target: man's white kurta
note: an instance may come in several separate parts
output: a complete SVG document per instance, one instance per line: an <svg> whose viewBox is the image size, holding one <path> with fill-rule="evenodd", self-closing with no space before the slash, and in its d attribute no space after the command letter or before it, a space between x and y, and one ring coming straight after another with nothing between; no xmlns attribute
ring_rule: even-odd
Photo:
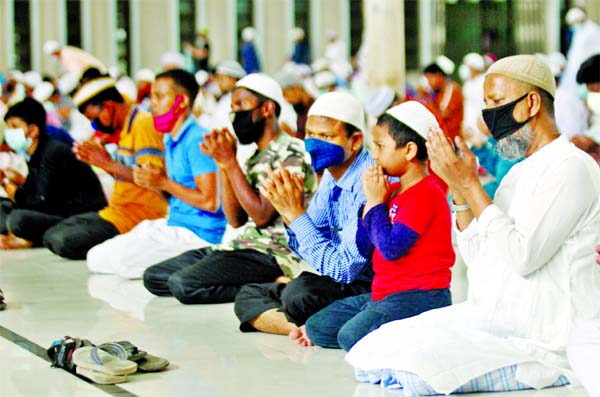
<svg viewBox="0 0 600 397"><path fill-rule="evenodd" d="M519 381L535 388L550 386L561 373L576 382L568 363L565 351L574 320L600 318L600 266L596 265L594 248L600 236L600 169L592 159L562 136L512 168L502 182L495 196L495 204L490 206L462 232L457 233L459 248L468 267L469 295L466 303L427 312L419 316L386 324L357 343L346 358L355 367L364 370L389 369L416 373L440 393L449 393L473 378L502 367L519 364L517 375Z"/></svg>

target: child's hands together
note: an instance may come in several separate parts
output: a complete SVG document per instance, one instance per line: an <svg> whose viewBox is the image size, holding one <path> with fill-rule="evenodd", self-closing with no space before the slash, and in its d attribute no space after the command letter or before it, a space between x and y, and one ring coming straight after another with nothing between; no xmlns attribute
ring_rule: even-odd
<svg viewBox="0 0 600 397"><path fill-rule="evenodd" d="M382 167L374 164L365 171L361 178L362 187L366 198L366 202L363 214L365 214L373 207L384 202L389 188L389 184L387 176L384 173Z"/></svg>

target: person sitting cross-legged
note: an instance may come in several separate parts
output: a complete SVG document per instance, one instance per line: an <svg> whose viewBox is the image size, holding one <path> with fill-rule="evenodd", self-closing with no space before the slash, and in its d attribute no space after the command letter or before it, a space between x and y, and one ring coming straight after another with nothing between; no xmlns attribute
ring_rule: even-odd
<svg viewBox="0 0 600 397"><path fill-rule="evenodd" d="M342 348L347 351L360 339L387 322L417 315L425 311L451 305L450 288L451 277L450 267L454 264L455 257L452 245L450 212L445 192L437 180L428 174L426 141L429 130L439 128L435 116L419 102L409 101L390 109L380 117L373 131L373 146L372 155L377 164L368 169L362 176L362 185L366 198L366 203L360 214L356 240L363 256L372 256L374 275L372 286L372 292L336 301L310 317L306 323L304 337L298 338L298 342L305 345L313 344L331 348ZM389 185L387 176L400 177L400 182Z"/></svg>
<svg viewBox="0 0 600 397"><path fill-rule="evenodd" d="M307 202L316 185L316 179L301 141L286 134L279 128L278 118L283 100L282 91L278 83L264 74L251 74L238 81L232 93L233 127L240 144L256 143L258 149L247 161L244 173L236 158L236 138L226 129L216 130L206 137L200 148L203 152L213 157L218 166L222 189L221 197L224 211L230 224L235 227L244 227L243 232L226 247L194 249L149 267L144 273L144 285L152 293L159 296L173 296L181 302L187 304L200 304L232 302L242 286L248 283L273 282L282 277L292 277L300 259L291 253L285 241L285 232L278 213L265 197L258 192L259 179L267 174L266 169L282 167L303 180L303 193Z"/></svg>

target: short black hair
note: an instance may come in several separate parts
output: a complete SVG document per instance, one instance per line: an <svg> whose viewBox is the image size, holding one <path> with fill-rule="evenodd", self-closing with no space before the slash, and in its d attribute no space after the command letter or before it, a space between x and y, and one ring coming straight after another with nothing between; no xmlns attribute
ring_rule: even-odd
<svg viewBox="0 0 600 397"><path fill-rule="evenodd" d="M279 104L275 101L263 95L245 87L237 87L246 89L252 93L258 100L261 104L267 101L272 101L275 105L275 114L277 118L279 117L281 112L281 108Z"/></svg>
<svg viewBox="0 0 600 397"><path fill-rule="evenodd" d="M577 73L576 79L577 83L581 84L600 83L600 53L592 56L583 62L580 67Z"/></svg>
<svg viewBox="0 0 600 397"><path fill-rule="evenodd" d="M428 155L426 145L426 140L411 128L387 113L385 113L377 119L377 126L383 127L387 127L391 137L393 138L396 143L396 148L404 146L411 142L415 143L417 146L417 159L421 161L425 161L428 159Z"/></svg>
<svg viewBox="0 0 600 397"><path fill-rule="evenodd" d="M124 99L117 89L113 86L105 89L91 98L85 102L78 106L78 110L83 114L87 106L92 105L101 105L107 101L113 101L117 103L123 103Z"/></svg>
<svg viewBox="0 0 600 397"><path fill-rule="evenodd" d="M435 63L433 63L425 67L423 73L429 73L434 74L439 73L445 76L446 76L446 74L440 67L440 66Z"/></svg>
<svg viewBox="0 0 600 397"><path fill-rule="evenodd" d="M554 99L552 95L550 93L543 89L534 86L533 90L539 94L541 98L542 105L545 110L545 112L549 114L550 116L554 117L555 113L554 104Z"/></svg>
<svg viewBox="0 0 600 397"><path fill-rule="evenodd" d="M10 107L4 117L4 121L8 121L9 118L19 118L29 125L35 125L38 127L40 136L46 135L46 112L42 104L31 97L26 97L26 98Z"/></svg>
<svg viewBox="0 0 600 397"><path fill-rule="evenodd" d="M175 84L179 87L184 90L190 99L190 108L194 101L199 91L199 86L195 79L194 75L182 69L173 69L161 73L156 75L155 79L164 78L168 78L172 79Z"/></svg>
<svg viewBox="0 0 600 397"><path fill-rule="evenodd" d="M356 132L362 132L360 129L352 124L349 123L343 122L344 126L346 132L348 137L349 137Z"/></svg>

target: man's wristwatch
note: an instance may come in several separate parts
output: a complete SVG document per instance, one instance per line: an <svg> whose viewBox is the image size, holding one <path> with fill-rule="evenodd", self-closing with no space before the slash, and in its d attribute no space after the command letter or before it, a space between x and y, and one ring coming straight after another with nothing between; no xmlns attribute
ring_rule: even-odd
<svg viewBox="0 0 600 397"><path fill-rule="evenodd" d="M451 205L451 210L453 213L466 211L471 209L469 208L471 208L468 202L466 202L463 204L455 204L452 200Z"/></svg>

